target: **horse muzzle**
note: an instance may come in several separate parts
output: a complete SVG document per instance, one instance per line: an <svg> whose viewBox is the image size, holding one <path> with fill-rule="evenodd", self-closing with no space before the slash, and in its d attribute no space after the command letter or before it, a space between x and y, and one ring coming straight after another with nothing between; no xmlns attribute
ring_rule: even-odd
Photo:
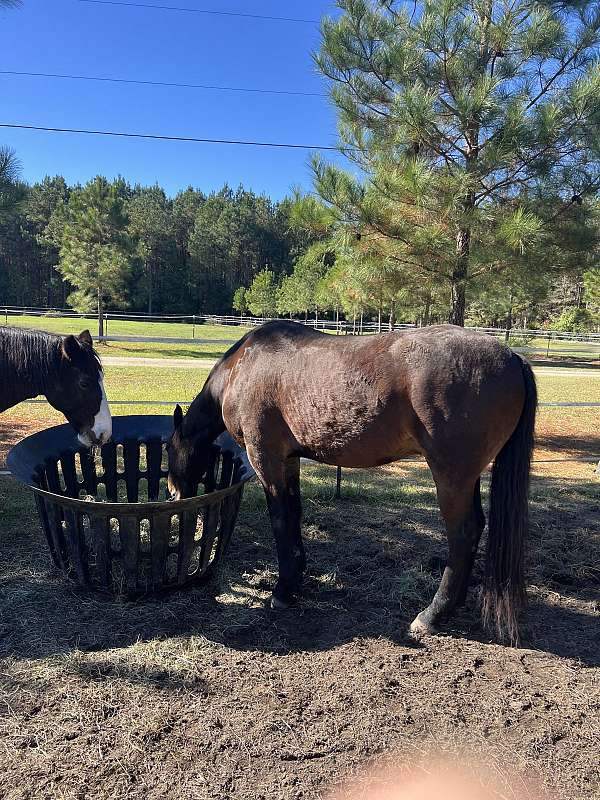
<svg viewBox="0 0 600 800"><path fill-rule="evenodd" d="M78 434L78 439L84 447L89 448L95 445L101 446L110 441L112 434L112 427L99 432L95 432L94 429L90 429L83 431Z"/></svg>

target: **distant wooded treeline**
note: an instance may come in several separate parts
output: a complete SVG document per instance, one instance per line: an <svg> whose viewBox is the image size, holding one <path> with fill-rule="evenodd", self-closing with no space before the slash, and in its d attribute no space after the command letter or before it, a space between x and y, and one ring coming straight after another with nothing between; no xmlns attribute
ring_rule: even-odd
<svg viewBox="0 0 600 800"><path fill-rule="evenodd" d="M170 199L160 186L131 186L122 178L111 183L99 177L85 186L69 187L60 175L29 186L18 182L12 192L11 207L0 212L0 304L59 308L70 303L81 310L97 310L99 284L104 305L154 313L220 313L230 311L235 287L250 283L257 272L267 267L279 274L290 272L297 258L310 242L310 235L293 230L289 223L290 201L276 202L241 187L235 190L227 186L209 195L190 187Z"/></svg>

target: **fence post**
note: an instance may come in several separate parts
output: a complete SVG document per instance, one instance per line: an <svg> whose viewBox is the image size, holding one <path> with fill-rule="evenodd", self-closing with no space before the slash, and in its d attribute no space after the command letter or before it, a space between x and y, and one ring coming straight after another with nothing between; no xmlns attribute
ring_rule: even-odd
<svg viewBox="0 0 600 800"><path fill-rule="evenodd" d="M109 319L109 315L108 311L105 315L105 331L104 329L105 336L108 336L109 331L108 326Z"/></svg>
<svg viewBox="0 0 600 800"><path fill-rule="evenodd" d="M196 320L196 316L194 313L193 318L193 334L192 338L195 338L195 328Z"/></svg>
<svg viewBox="0 0 600 800"><path fill-rule="evenodd" d="M8 313L6 308L5 311L5 324L8 325Z"/></svg>
<svg viewBox="0 0 600 800"><path fill-rule="evenodd" d="M551 335L549 332L548 336L547 351L547 357L549 357L550 345L551 339Z"/></svg>

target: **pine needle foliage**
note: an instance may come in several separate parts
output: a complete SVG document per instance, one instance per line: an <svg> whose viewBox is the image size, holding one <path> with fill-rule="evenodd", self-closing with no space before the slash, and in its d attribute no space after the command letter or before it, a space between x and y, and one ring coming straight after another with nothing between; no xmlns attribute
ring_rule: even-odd
<svg viewBox="0 0 600 800"><path fill-rule="evenodd" d="M339 225L356 227L371 237L382 264L395 263L402 272L419 275L421 281L445 286L449 300L449 321L463 325L467 294L481 276L515 267L531 252L553 241L559 216L569 220L600 188L600 3L588 1L518 0L433 0L406 2L391 0L337 0L341 16L323 20L321 49L315 56L316 66L331 83L331 99L337 109L341 149L358 167L359 177L316 158L313 163L316 190Z"/></svg>

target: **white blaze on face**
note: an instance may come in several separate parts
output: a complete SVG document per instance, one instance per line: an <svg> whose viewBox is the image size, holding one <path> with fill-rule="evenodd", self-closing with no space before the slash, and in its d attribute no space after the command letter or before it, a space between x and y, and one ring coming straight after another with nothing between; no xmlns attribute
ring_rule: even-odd
<svg viewBox="0 0 600 800"><path fill-rule="evenodd" d="M95 417L91 430L91 436L87 433L78 434L78 437L81 443L88 447L95 443L103 444L109 441L112 435L112 420L102 377L100 374L99 382L101 393L101 402L99 410Z"/></svg>
<svg viewBox="0 0 600 800"><path fill-rule="evenodd" d="M103 382L102 376L100 376L99 381L101 392L101 403L99 411L94 420L92 431L101 444L109 441L112 435L112 421L107 398Z"/></svg>

